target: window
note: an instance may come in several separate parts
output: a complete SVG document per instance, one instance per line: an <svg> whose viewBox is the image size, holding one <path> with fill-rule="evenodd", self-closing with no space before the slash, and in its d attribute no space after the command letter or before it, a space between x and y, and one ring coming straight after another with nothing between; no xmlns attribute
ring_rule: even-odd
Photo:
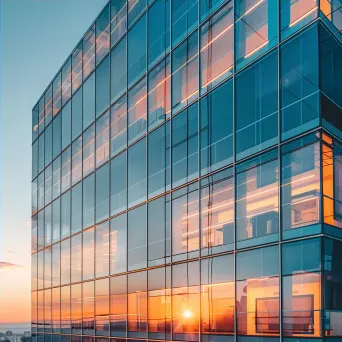
<svg viewBox="0 0 342 342"><path fill-rule="evenodd" d="M197 103L175 116L172 120L172 187L175 188L198 177L198 105Z"/></svg>
<svg viewBox="0 0 342 342"><path fill-rule="evenodd" d="M71 193L71 234L73 234L82 230L82 183L78 183L75 187L72 188Z"/></svg>
<svg viewBox="0 0 342 342"><path fill-rule="evenodd" d="M51 332L51 289L44 291L44 331L48 333Z"/></svg>
<svg viewBox="0 0 342 342"><path fill-rule="evenodd" d="M278 32L278 6L277 1L251 0L252 1L238 0L235 4L235 14L236 18L235 25L235 49L237 68L240 68L256 58L277 44Z"/></svg>
<svg viewBox="0 0 342 342"><path fill-rule="evenodd" d="M114 218L110 221L110 267L110 274L114 274L124 272L127 270L127 214L125 213L121 215Z"/></svg>
<svg viewBox="0 0 342 342"><path fill-rule="evenodd" d="M205 335L210 340L220 340L222 335L234 335L234 309L235 303L234 268L234 258L232 254L218 257L201 260L201 321L202 339Z"/></svg>
<svg viewBox="0 0 342 342"><path fill-rule="evenodd" d="M214 0L210 1L204 0L200 0L200 17L201 21L205 20L208 16L216 10L224 1L225 0Z"/></svg>
<svg viewBox="0 0 342 342"><path fill-rule="evenodd" d="M83 134L83 177L87 176L90 173L95 170L95 125L91 125Z"/></svg>
<svg viewBox="0 0 342 342"><path fill-rule="evenodd" d="M60 266L61 258L60 243L59 243L52 246L52 272L51 285L52 287L61 285L60 284L60 272L61 274Z"/></svg>
<svg viewBox="0 0 342 342"><path fill-rule="evenodd" d="M61 152L62 136L62 130L61 132L62 124L62 115L60 114L58 115L57 115L53 121L52 126L53 124L53 150L52 155L54 160Z"/></svg>
<svg viewBox="0 0 342 342"><path fill-rule="evenodd" d="M52 160L52 146L53 142L52 137L52 124L50 124L45 130L45 166L47 166Z"/></svg>
<svg viewBox="0 0 342 342"><path fill-rule="evenodd" d="M112 0L111 3L111 46L113 47L126 31L127 27L127 17L126 13L127 11L127 7L126 0Z"/></svg>
<svg viewBox="0 0 342 342"><path fill-rule="evenodd" d="M110 324L111 328L111 336L126 336L127 320L127 275L122 276L110 278L110 315L111 320Z"/></svg>
<svg viewBox="0 0 342 342"><path fill-rule="evenodd" d="M52 205L52 242L54 243L60 240L61 230L61 219L60 214L61 216L60 203L60 198L59 198L53 202Z"/></svg>
<svg viewBox="0 0 342 342"><path fill-rule="evenodd" d="M172 46L176 45L185 37L194 30L198 23L198 0L173 0L172 3Z"/></svg>
<svg viewBox="0 0 342 342"><path fill-rule="evenodd" d="M95 211L96 215L96 223L100 222L105 219L108 218L109 214L109 165L108 163L96 171L96 192L95 196L96 200L96 207Z"/></svg>
<svg viewBox="0 0 342 342"><path fill-rule="evenodd" d="M317 26L312 27L282 46L280 50L280 54L281 66L280 64L281 76L280 84L281 90L281 107L282 129L282 140L284 140L311 129L319 124L319 86L318 74L319 72Z"/></svg>
<svg viewBox="0 0 342 342"><path fill-rule="evenodd" d="M201 175L212 172L233 162L233 89L232 82L229 81L200 100L200 128L201 162Z"/></svg>
<svg viewBox="0 0 342 342"><path fill-rule="evenodd" d="M115 101L126 91L127 85L127 55L126 51L127 47L126 38L123 38L111 52L111 104Z"/></svg>
<svg viewBox="0 0 342 342"><path fill-rule="evenodd" d="M38 129L40 135L43 131L45 127L45 113L44 109L45 104L44 101L44 97L43 95L39 101L38 106L39 117L38 122Z"/></svg>
<svg viewBox="0 0 342 342"><path fill-rule="evenodd" d="M33 143L32 148L32 178L34 178L37 176L38 172L38 155L39 153L38 148L39 140L37 140Z"/></svg>
<svg viewBox="0 0 342 342"><path fill-rule="evenodd" d="M32 225L31 232L31 249L33 253L36 252L37 252L38 246L37 233L38 235L38 228L37 215L31 218L31 227Z"/></svg>
<svg viewBox="0 0 342 342"><path fill-rule="evenodd" d="M51 247L44 249L44 288L48 288L51 287Z"/></svg>
<svg viewBox="0 0 342 342"><path fill-rule="evenodd" d="M52 323L52 332L56 333L60 333L60 324L61 310L60 305L61 301L60 294L60 288L55 288L51 290L52 294L52 311L51 315Z"/></svg>
<svg viewBox="0 0 342 342"><path fill-rule="evenodd" d="M38 210L41 210L44 206L44 194L45 196L44 188L45 180L44 176L44 172L42 172L38 177L38 181L37 185L38 189Z"/></svg>
<svg viewBox="0 0 342 342"><path fill-rule="evenodd" d="M175 112L179 111L198 97L198 32L195 32L177 47L172 53L172 111Z"/></svg>
<svg viewBox="0 0 342 342"><path fill-rule="evenodd" d="M43 289L44 285L44 251L40 251L37 255L38 260L37 267L37 288L38 290Z"/></svg>
<svg viewBox="0 0 342 342"><path fill-rule="evenodd" d="M144 10L146 7L146 0L127 0L128 6L128 25L131 26L132 24L139 16Z"/></svg>
<svg viewBox="0 0 342 342"><path fill-rule="evenodd" d="M277 143L278 127L278 85L277 72L278 68L277 61L277 53L272 53L240 74L236 78L236 145L237 159L243 158L249 155L260 151Z"/></svg>
<svg viewBox="0 0 342 342"><path fill-rule="evenodd" d="M50 205L46 207L44 211L45 215L45 221L44 219L45 229L45 246L47 246L51 244L52 242L52 206Z"/></svg>
<svg viewBox="0 0 342 342"><path fill-rule="evenodd" d="M282 253L283 269L283 330L285 336L305 336L316 337L320 336L321 304L321 289L320 280L321 276L320 272L321 266L320 262L321 258L320 239L312 239L310 240L305 240L283 245Z"/></svg>
<svg viewBox="0 0 342 342"><path fill-rule="evenodd" d="M129 207L133 206L146 200L147 187L146 174L146 139L144 138L134 145L128 149L128 203Z"/></svg>
<svg viewBox="0 0 342 342"><path fill-rule="evenodd" d="M71 289L71 297L70 301L71 305L70 304L71 310L71 332L76 334L78 333L80 334L82 330L82 320L81 322L82 316L82 285L80 284L75 284L70 287Z"/></svg>
<svg viewBox="0 0 342 342"><path fill-rule="evenodd" d="M83 40L83 80L85 80L90 73L94 70L95 66L95 24L94 24L85 36Z"/></svg>
<svg viewBox="0 0 342 342"><path fill-rule="evenodd" d="M71 177L71 147L70 147L62 153L61 158L62 165L61 168L61 191L62 193L70 187Z"/></svg>
<svg viewBox="0 0 342 342"><path fill-rule="evenodd" d="M301 236L313 233L310 228L305 229L301 227L314 225L320 222L320 148L319 143L315 143L283 155L282 160L282 216L283 238L291 238L297 236ZM319 232L321 228L317 228Z"/></svg>
<svg viewBox="0 0 342 342"><path fill-rule="evenodd" d="M32 141L35 141L37 139L38 135L38 114L39 116L38 109L38 105L36 105L32 111Z"/></svg>
<svg viewBox="0 0 342 342"><path fill-rule="evenodd" d="M173 261L183 260L189 258L198 256L198 252L200 240L199 223L199 199L198 184L196 183L172 193L172 249Z"/></svg>
<svg viewBox="0 0 342 342"><path fill-rule="evenodd" d="M94 335L95 324L94 320L95 310L95 298L94 281L90 281L92 282L87 282L82 284L83 303L82 304L83 311L82 332L85 335Z"/></svg>
<svg viewBox="0 0 342 342"><path fill-rule="evenodd" d="M236 284L237 326L237 335L252 335L261 334L266 335L273 334L270 336L279 335L279 253L278 246L274 246L238 253L236 256Z"/></svg>
<svg viewBox="0 0 342 342"><path fill-rule="evenodd" d="M70 98L71 96L71 58L69 58L65 64L62 69L62 106L64 106Z"/></svg>
<svg viewBox="0 0 342 342"><path fill-rule="evenodd" d="M82 280L82 236L83 235L79 234L74 236L71 239L71 282L78 282Z"/></svg>
<svg viewBox="0 0 342 342"><path fill-rule="evenodd" d="M96 243L95 248L95 276L96 278L109 275L109 221L107 221L95 227L95 239Z"/></svg>
<svg viewBox="0 0 342 342"><path fill-rule="evenodd" d="M61 239L62 239L70 235L70 217L71 213L70 200L70 191L69 191L62 195L61 200Z"/></svg>
<svg viewBox="0 0 342 342"><path fill-rule="evenodd" d="M95 117L95 74L94 72L84 84L83 87L83 129L85 129L94 121Z"/></svg>
<svg viewBox="0 0 342 342"><path fill-rule="evenodd" d="M109 116L109 111L106 112L106 113L99 118L96 122L96 167L100 166L102 164L109 159L109 130L110 126L109 121L110 117Z"/></svg>
<svg viewBox="0 0 342 342"><path fill-rule="evenodd" d="M80 136L77 140L72 143L72 185L73 185L82 179L82 136Z"/></svg>
<svg viewBox="0 0 342 342"><path fill-rule="evenodd" d="M111 179L110 181L111 189L110 216L114 215L126 209L127 207L127 169L126 156L127 154L126 151L115 157L111 162L111 176L110 174Z"/></svg>
<svg viewBox="0 0 342 342"><path fill-rule="evenodd" d="M61 242L61 285L62 285L70 283L70 239L68 239Z"/></svg>
<svg viewBox="0 0 342 342"><path fill-rule="evenodd" d="M128 212L128 271L146 267L147 247L147 230L146 223L147 225L146 212L146 204Z"/></svg>
<svg viewBox="0 0 342 342"><path fill-rule="evenodd" d="M51 122L52 118L52 86L51 84L45 93L44 98L45 96L45 126L46 126Z"/></svg>
<svg viewBox="0 0 342 342"><path fill-rule="evenodd" d="M52 194L53 200L57 198L60 195L61 191L61 156L58 157L58 158L54 160L52 168L53 168L52 183Z"/></svg>
<svg viewBox="0 0 342 342"><path fill-rule="evenodd" d="M155 127L169 117L171 103L170 105L171 98L170 89L171 85L170 66L170 56L167 56L166 59L159 63L153 70L149 72L148 77L148 125L149 131Z"/></svg>
<svg viewBox="0 0 342 342"><path fill-rule="evenodd" d="M171 290L170 292L171 284L171 268L169 267L154 269L148 271L148 328L149 338L154 338L166 340L167 339L171 340Z"/></svg>
<svg viewBox="0 0 342 342"><path fill-rule="evenodd" d="M153 201L148 203L148 266L154 266L164 264L166 263L166 257L170 257L170 249L171 245L170 236L171 226L170 228L171 214L171 208L170 195L166 195L159 198Z"/></svg>
<svg viewBox="0 0 342 342"><path fill-rule="evenodd" d="M39 174L42 170L43 171L45 164L44 157L45 159L45 132L44 132L39 136L38 141L38 172Z"/></svg>
<svg viewBox="0 0 342 342"><path fill-rule="evenodd" d="M214 86L232 74L233 66L233 37L234 31L233 23L234 19L233 8L233 2L231 1L201 27L200 38L201 85L200 92L202 94L209 90Z"/></svg>
<svg viewBox="0 0 342 342"><path fill-rule="evenodd" d="M172 266L172 316L173 322L172 326L173 330L173 340L194 341L199 341L200 305L200 263L197 261L189 263L176 265Z"/></svg>
<svg viewBox="0 0 342 342"><path fill-rule="evenodd" d="M51 202L52 198L52 165L49 165L45 170L45 186L44 184L45 192L45 205L47 205Z"/></svg>
<svg viewBox="0 0 342 342"><path fill-rule="evenodd" d="M82 52L83 54L82 47L82 41L77 47L73 53L72 56L72 92L73 94L78 90L82 83L82 58L83 60Z"/></svg>
<svg viewBox="0 0 342 342"><path fill-rule="evenodd" d="M70 304L71 304L70 299L71 301L70 294L70 286L66 286L61 288L61 332L67 334L69 334L71 329L70 322L71 315L71 311Z"/></svg>
<svg viewBox="0 0 342 342"><path fill-rule="evenodd" d="M150 8L148 12L148 64L149 68L154 65L157 61L161 59L169 49L170 45L170 0L157 0Z"/></svg>
<svg viewBox="0 0 342 342"><path fill-rule="evenodd" d="M94 260L95 254L94 243L95 245L94 236L94 228L92 228L85 231L83 231L83 250L82 257L83 265L82 269L83 277L83 281L94 278L94 268L95 264Z"/></svg>
<svg viewBox="0 0 342 342"><path fill-rule="evenodd" d="M139 138L143 136L146 131L147 125L147 101L146 82L146 78L143 78L140 82L135 85L128 93L128 144L130 144Z"/></svg>
<svg viewBox="0 0 342 342"><path fill-rule="evenodd" d="M295 1L285 0L280 0L280 13L281 35L281 39L283 40L309 23L314 20L317 16L318 4L318 0L299 0Z"/></svg>
<svg viewBox="0 0 342 342"><path fill-rule="evenodd" d="M101 14L99 18L97 19L96 24L96 64L97 66L100 62L109 51L110 45L110 6L108 5Z"/></svg>
<svg viewBox="0 0 342 342"><path fill-rule="evenodd" d="M170 124L168 121L167 123L151 133L148 137L148 194L149 198L154 197L170 189Z"/></svg>
<svg viewBox="0 0 342 342"><path fill-rule="evenodd" d="M232 250L234 241L234 186L233 169L228 169L207 178L201 179L201 188L200 193L201 199L201 228L202 236L201 241L202 255L214 254Z"/></svg>
<svg viewBox="0 0 342 342"><path fill-rule="evenodd" d="M106 56L108 57L97 67L96 72L96 88L95 86L96 92L96 117L98 117L109 107L110 101L110 56Z"/></svg>
<svg viewBox="0 0 342 342"><path fill-rule="evenodd" d="M62 116L62 150L66 148L71 142L71 102L69 102L63 109L61 114Z"/></svg>
<svg viewBox="0 0 342 342"><path fill-rule="evenodd" d="M96 331L96 335L105 336L109 336L109 279L95 280L95 316L96 324L95 322Z"/></svg>
<svg viewBox="0 0 342 342"><path fill-rule="evenodd" d="M82 89L80 89L72 98L72 120L71 118L72 126L72 141L82 133Z"/></svg>
<svg viewBox="0 0 342 342"><path fill-rule="evenodd" d="M124 96L114 104L111 108L111 147L110 145L111 152L111 156L114 156L127 146L127 105L126 96Z"/></svg>
<svg viewBox="0 0 342 342"><path fill-rule="evenodd" d="M53 116L54 116L60 111L61 107L61 73L57 73L59 74L57 75L53 82Z"/></svg>
<svg viewBox="0 0 342 342"><path fill-rule="evenodd" d="M94 204L95 200L94 198L95 190L95 175L93 174L83 180L83 229L84 229L93 225L94 224L95 212L95 208Z"/></svg>
<svg viewBox="0 0 342 342"><path fill-rule="evenodd" d="M147 333L147 272L137 272L139 273L128 274L128 337L146 337Z"/></svg>
<svg viewBox="0 0 342 342"><path fill-rule="evenodd" d="M134 26L128 33L128 85L130 86L134 83L145 73L146 69L146 15L144 15ZM130 0L128 5L130 9L130 3L132 4L137 0Z"/></svg>
<svg viewBox="0 0 342 342"><path fill-rule="evenodd" d="M257 244L261 244L278 240L278 224L279 214L278 201L279 177L278 160L274 159L278 153L275 151L239 165L236 169L236 193L237 197L236 208L236 224L237 244L238 248L242 248Z"/></svg>

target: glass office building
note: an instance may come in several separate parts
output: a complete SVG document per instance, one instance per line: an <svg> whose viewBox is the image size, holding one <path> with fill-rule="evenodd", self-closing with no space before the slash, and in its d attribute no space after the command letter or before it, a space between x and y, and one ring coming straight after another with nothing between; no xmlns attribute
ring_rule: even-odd
<svg viewBox="0 0 342 342"><path fill-rule="evenodd" d="M143 341L263 342L342 339L342 117L342 0L112 0L101 12L33 108L32 229L32 331L34 341L116 342Z"/></svg>

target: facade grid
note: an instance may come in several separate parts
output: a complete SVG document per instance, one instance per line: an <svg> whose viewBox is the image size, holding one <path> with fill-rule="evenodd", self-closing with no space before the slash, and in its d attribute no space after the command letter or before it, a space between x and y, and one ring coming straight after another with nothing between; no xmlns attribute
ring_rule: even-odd
<svg viewBox="0 0 342 342"><path fill-rule="evenodd" d="M198 341L211 342L261 340L339 339L342 335L342 99L342 0L112 0L105 7L32 109L32 337L38 341L136 341Z"/></svg>

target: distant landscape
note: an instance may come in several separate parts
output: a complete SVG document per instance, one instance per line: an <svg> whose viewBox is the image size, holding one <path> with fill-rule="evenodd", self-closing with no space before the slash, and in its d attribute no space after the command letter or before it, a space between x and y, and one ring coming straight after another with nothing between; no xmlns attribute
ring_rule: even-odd
<svg viewBox="0 0 342 342"><path fill-rule="evenodd" d="M6 332L4 331L10 330L14 333L22 333L25 331L30 331L30 322L21 322L15 323L17 322L11 323L0 322L0 332Z"/></svg>

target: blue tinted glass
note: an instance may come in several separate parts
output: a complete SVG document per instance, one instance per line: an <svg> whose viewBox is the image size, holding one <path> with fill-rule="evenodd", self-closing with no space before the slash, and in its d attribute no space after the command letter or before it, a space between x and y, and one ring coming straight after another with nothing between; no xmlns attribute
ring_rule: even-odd
<svg viewBox="0 0 342 342"><path fill-rule="evenodd" d="M110 274L125 272L127 269L127 214L125 213L116 217L110 221ZM126 289L123 294L126 295Z"/></svg>
<svg viewBox="0 0 342 342"><path fill-rule="evenodd" d="M95 118L95 73L93 73L88 80L84 83L83 88L83 129L87 128L94 120Z"/></svg>
<svg viewBox="0 0 342 342"><path fill-rule="evenodd" d="M38 173L39 173L44 169L45 163L44 161L45 157L45 132L44 132L39 136L38 143Z"/></svg>
<svg viewBox="0 0 342 342"><path fill-rule="evenodd" d="M75 187L72 188L71 197L71 234L75 233L81 230L82 230L82 183L78 183Z"/></svg>
<svg viewBox="0 0 342 342"><path fill-rule="evenodd" d="M110 90L109 92L110 84L110 56L108 56L100 65L96 70L96 117L100 116L104 111L108 108L110 100Z"/></svg>
<svg viewBox="0 0 342 342"><path fill-rule="evenodd" d="M118 99L122 93L126 91L127 85L127 68L126 45L126 38L123 38L111 52L111 104Z"/></svg>
<svg viewBox="0 0 342 342"><path fill-rule="evenodd" d="M249 155L262 150L276 143L277 143L278 123L278 81L277 74L278 70L277 53L273 53L247 69L236 77L236 147L237 159L241 159Z"/></svg>
<svg viewBox="0 0 342 342"><path fill-rule="evenodd" d="M63 108L61 115L62 113L62 150L70 144L71 140L71 101L67 102L69 103Z"/></svg>
<svg viewBox="0 0 342 342"><path fill-rule="evenodd" d="M114 215L126 209L127 207L127 173L126 152L123 152L111 161L111 204L110 215Z"/></svg>
<svg viewBox="0 0 342 342"><path fill-rule="evenodd" d="M128 0L128 25L131 26L132 24L139 16L144 10L146 7L146 0Z"/></svg>
<svg viewBox="0 0 342 342"><path fill-rule="evenodd" d="M146 69L146 15L144 15L134 26L128 33L128 85L131 86L135 82L145 73Z"/></svg>
<svg viewBox="0 0 342 342"><path fill-rule="evenodd" d="M45 166L47 166L52 160L52 145L53 143L52 138L53 140L52 133L52 124L50 124L45 130Z"/></svg>
<svg viewBox="0 0 342 342"><path fill-rule="evenodd" d="M230 80L229 82L221 86L201 100L200 105L200 117L201 133L200 137L201 151L201 173L202 175L216 170L231 163L233 160L233 88L232 83Z"/></svg>
<svg viewBox="0 0 342 342"><path fill-rule="evenodd" d="M109 163L108 163L96 171L96 211L95 209L96 217L96 223L108 218L109 214Z"/></svg>
<svg viewBox="0 0 342 342"><path fill-rule="evenodd" d="M82 133L82 89L80 89L72 98L72 141Z"/></svg>
<svg viewBox="0 0 342 342"><path fill-rule="evenodd" d="M70 216L71 212L70 205L70 191L67 191L61 198L61 237L62 239L70 235Z"/></svg>
<svg viewBox="0 0 342 342"><path fill-rule="evenodd" d="M126 0L112 0L111 3L111 46L114 46L118 40L122 37L127 28L127 9Z"/></svg>
<svg viewBox="0 0 342 342"><path fill-rule="evenodd" d="M124 148L126 147L127 143L127 105L126 96L124 96L119 100L111 108L111 117L110 140L110 150L111 156L113 156L120 152Z"/></svg>
<svg viewBox="0 0 342 342"><path fill-rule="evenodd" d="M61 127L62 123L62 116L63 115L59 114L54 118L52 125L53 123L53 159L58 156L58 155L61 151L62 135Z"/></svg>
<svg viewBox="0 0 342 342"><path fill-rule="evenodd" d="M83 180L83 227L84 229L94 224L95 210L94 203L95 197L94 199L95 191L95 178L94 174L91 175Z"/></svg>
<svg viewBox="0 0 342 342"><path fill-rule="evenodd" d="M201 21L205 20L208 16L216 10L225 0L210 0L212 1L204 0L200 0L200 17Z"/></svg>

